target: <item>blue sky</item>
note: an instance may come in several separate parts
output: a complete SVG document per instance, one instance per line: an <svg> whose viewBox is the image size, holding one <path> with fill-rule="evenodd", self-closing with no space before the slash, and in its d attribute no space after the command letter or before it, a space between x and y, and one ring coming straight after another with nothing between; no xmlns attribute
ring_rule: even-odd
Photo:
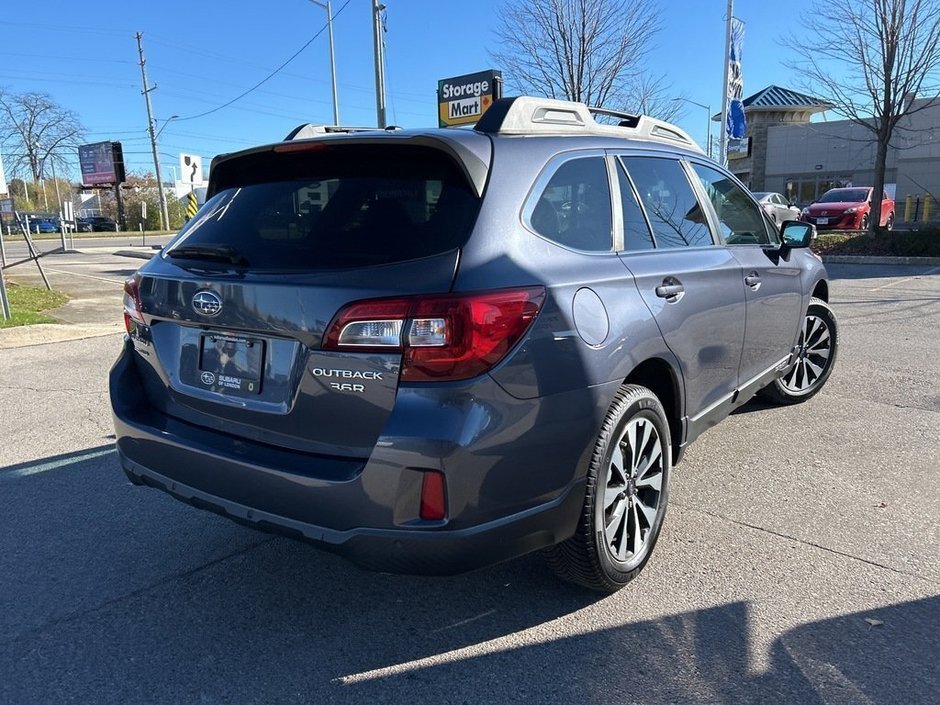
<svg viewBox="0 0 940 705"><path fill-rule="evenodd" d="M303 122L332 123L328 41L325 30L285 68L258 89L229 107L191 119L226 103L267 76L325 27L326 12L308 0L276 0L266 3L200 2L101 2L87 6L59 0L6 3L0 22L0 86L15 92L40 91L77 113L87 130L87 141L120 140L130 169L153 171L135 35L142 32L154 109L161 127L160 148L165 178L172 178L179 152L200 154L207 165L213 155L280 139ZM450 1L385 0L388 9L386 41L388 122L407 127L435 126L437 79L496 67L489 56L502 0ZM672 93L720 110L726 0L661 0L663 28L649 61L652 69L667 76ZM341 123L353 125L375 125L375 102L370 0L332 0ZM782 62L790 57L780 41L787 32L799 30L800 17L811 0L792 0L783 10L759 0L737 0L734 15L747 22L743 66L746 96L772 84L798 89L797 80ZM707 121L705 109L688 104L677 122L704 145Z"/></svg>

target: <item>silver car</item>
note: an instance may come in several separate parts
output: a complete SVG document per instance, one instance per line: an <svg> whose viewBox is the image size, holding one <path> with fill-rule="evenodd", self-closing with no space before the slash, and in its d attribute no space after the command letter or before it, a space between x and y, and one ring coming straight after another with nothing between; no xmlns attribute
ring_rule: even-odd
<svg viewBox="0 0 940 705"><path fill-rule="evenodd" d="M773 192L754 192L753 194L769 217L776 223L781 223L791 220L799 220L801 214L800 209L790 203L783 195Z"/></svg>

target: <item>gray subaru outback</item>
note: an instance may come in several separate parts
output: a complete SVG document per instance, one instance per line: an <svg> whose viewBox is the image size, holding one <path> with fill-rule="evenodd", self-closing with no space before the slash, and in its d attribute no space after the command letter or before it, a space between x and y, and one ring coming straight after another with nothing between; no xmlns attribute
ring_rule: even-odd
<svg viewBox="0 0 940 705"><path fill-rule="evenodd" d="M126 344L109 377L120 462L129 478L248 525L308 540L374 570L436 574L464 571L542 549L555 572L595 590L615 591L637 575L652 554L666 511L672 469L689 443L758 393L782 405L807 400L824 386L836 360L837 330L823 265L808 248L814 226L790 221L778 229L740 183L708 158L679 128L650 118L596 111L577 103L523 97L498 100L472 130L336 130L305 126L283 142L218 157L213 163L206 204L169 244L125 284Z"/></svg>

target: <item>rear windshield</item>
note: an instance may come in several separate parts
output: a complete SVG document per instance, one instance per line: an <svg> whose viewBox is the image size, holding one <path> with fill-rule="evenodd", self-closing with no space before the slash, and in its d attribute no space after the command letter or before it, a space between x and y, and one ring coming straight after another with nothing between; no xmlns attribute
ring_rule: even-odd
<svg viewBox="0 0 940 705"><path fill-rule="evenodd" d="M470 234L480 203L456 165L442 152L425 146L374 145L323 145L309 151L253 154L220 166L215 193L164 251L165 257L178 248L221 247L237 254L240 264L251 269L295 270L330 269L380 265L439 254L462 246ZM185 250L181 248L173 262L186 265Z"/></svg>
<svg viewBox="0 0 940 705"><path fill-rule="evenodd" d="M820 203L849 202L862 202L867 200L869 191L866 189L841 189L837 190L832 190L824 194L819 200Z"/></svg>

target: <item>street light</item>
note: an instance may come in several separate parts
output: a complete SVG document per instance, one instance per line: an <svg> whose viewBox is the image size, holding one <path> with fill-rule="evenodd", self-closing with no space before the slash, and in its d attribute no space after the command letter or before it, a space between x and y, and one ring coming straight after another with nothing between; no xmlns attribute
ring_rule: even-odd
<svg viewBox="0 0 940 705"><path fill-rule="evenodd" d="M706 110L707 114L707 154L709 158L712 158L711 128L712 116L710 105L703 104L684 97L678 97L673 99L675 101L683 101L702 108Z"/></svg>
<svg viewBox="0 0 940 705"><path fill-rule="evenodd" d="M177 119L180 115L172 115L164 121L164 123L156 133L155 135L155 139L159 137L162 132L172 120ZM155 124L157 121L155 118L154 120Z"/></svg>
<svg viewBox="0 0 940 705"><path fill-rule="evenodd" d="M335 66L335 59L332 22L333 18L332 14L330 1L322 2L318 0L308 0L312 3L326 10L330 53L330 60L332 87L333 111L333 119L335 125L339 126L339 114Z"/></svg>

